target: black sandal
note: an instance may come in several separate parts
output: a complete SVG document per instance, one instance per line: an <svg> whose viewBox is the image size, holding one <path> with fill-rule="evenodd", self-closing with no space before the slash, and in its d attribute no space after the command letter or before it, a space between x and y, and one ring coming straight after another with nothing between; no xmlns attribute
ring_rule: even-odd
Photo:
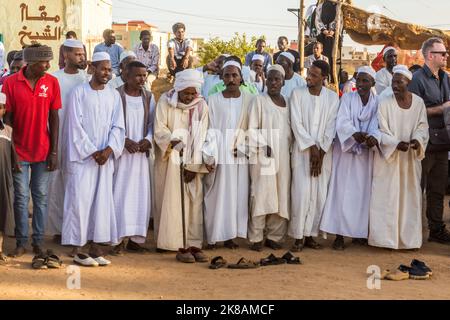
<svg viewBox="0 0 450 320"><path fill-rule="evenodd" d="M48 268L53 268L57 269L61 267L63 263L61 259L55 254L54 254L52 250L48 249L50 250L47 250L47 264Z"/></svg>
<svg viewBox="0 0 450 320"><path fill-rule="evenodd" d="M287 262L285 259L274 256L276 255L270 254L269 256L260 260L260 265L263 266L275 265L286 264Z"/></svg>
<svg viewBox="0 0 450 320"><path fill-rule="evenodd" d="M282 257L282 259L285 259L287 264L303 264L299 257L294 256L290 251L287 251Z"/></svg>

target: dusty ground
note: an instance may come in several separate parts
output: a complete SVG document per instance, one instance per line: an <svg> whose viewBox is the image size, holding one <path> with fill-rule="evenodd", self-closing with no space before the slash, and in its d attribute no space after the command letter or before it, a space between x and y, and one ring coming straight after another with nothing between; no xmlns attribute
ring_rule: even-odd
<svg viewBox="0 0 450 320"><path fill-rule="evenodd" d="M69 276L65 269L32 270L30 263L33 255L29 254L17 259L11 259L7 265L0 266L0 299L284 299L450 299L450 246L426 242L420 252L393 252L377 248L350 246L343 252L336 252L330 249L332 239L321 241L326 247L320 251L306 249L298 254L305 264L263 267L251 270L233 270L227 269L211 270L207 268L208 264L183 264L176 261L174 254L159 254L154 252L143 254L127 254L122 257L110 257L113 264L107 267L81 268L81 290L68 289L66 284ZM409 264L414 257L423 260L432 267L434 274L430 280L409 280L398 282L382 281L380 290L369 290L366 284L369 276L366 272L369 266L376 265L383 269L389 268L394 269L400 264ZM245 241L240 241L241 248L234 250L221 248L214 251L204 251L210 256L221 255L230 262L235 262L241 257L257 260L268 255L272 251L268 250L258 253L249 250ZM71 265L71 259L66 255L68 250L47 239L46 246L53 249L62 256L66 267ZM14 249L14 239L6 239L7 252ZM154 242L149 240L146 246L154 249ZM275 252L278 257L285 253L285 249ZM446 221L450 220L447 208ZM288 241L285 248L292 242Z"/></svg>

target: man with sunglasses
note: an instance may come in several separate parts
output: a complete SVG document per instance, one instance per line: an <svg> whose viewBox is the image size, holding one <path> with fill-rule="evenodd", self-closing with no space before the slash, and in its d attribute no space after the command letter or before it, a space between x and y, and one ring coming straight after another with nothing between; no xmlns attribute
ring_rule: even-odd
<svg viewBox="0 0 450 320"><path fill-rule="evenodd" d="M450 107L450 83L449 76L443 69L447 64L449 54L442 39L433 37L425 41L422 46L422 51L425 61L423 68L414 73L413 79L409 86L409 90L423 98L426 106L430 133L430 139L425 158L422 162L422 189L426 188L427 200L427 208L426 212L430 234L428 240L450 245L450 233L445 227L443 220L443 204L447 185L448 167L448 153L450 150L450 140L446 128L446 124L444 120L444 115Z"/></svg>

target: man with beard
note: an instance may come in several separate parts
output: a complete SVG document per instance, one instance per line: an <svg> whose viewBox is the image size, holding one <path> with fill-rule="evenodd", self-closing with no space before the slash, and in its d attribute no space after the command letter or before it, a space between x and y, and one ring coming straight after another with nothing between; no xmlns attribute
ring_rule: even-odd
<svg viewBox="0 0 450 320"><path fill-rule="evenodd" d="M74 262L84 266L105 266L111 263L103 257L102 249L96 244L118 244L117 224L114 206L113 191L114 158L116 159L121 155L125 141L125 127L122 107L119 92L107 85L112 69L109 55L104 52L98 52L93 55L91 67L92 77L90 82L81 85L74 89L70 96L66 121L67 131L65 143L67 147L65 166L65 193L62 238L62 244L74 246ZM83 247L88 241L92 241L88 255L79 252L79 248Z"/></svg>
<svg viewBox="0 0 450 320"><path fill-rule="evenodd" d="M50 174L49 183L48 218L48 233L54 236L55 242L61 243L61 233L63 220L64 198L64 173L62 169L62 155L66 155L65 148L68 146L62 141L65 141L64 133L65 125L65 117L69 101L69 97L73 89L79 85L87 81L87 74L83 69L86 58L83 44L80 40L69 39L64 42L62 48L65 64L64 68L57 71L53 74L58 80L61 93L62 103L62 107L59 113L59 150L61 150L57 169Z"/></svg>

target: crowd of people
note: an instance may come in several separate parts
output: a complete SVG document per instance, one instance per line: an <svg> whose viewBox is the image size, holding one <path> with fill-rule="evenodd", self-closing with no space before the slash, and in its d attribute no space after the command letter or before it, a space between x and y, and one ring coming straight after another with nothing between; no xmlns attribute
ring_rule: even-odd
<svg viewBox="0 0 450 320"><path fill-rule="evenodd" d="M84 266L109 265L108 254L119 255L126 250L143 251L152 217L157 252L175 251L180 262L208 261L203 248L213 249L220 243L231 249L238 247L236 238L248 239L250 249L260 251L265 246L279 250L288 236L295 240L290 250L298 252L304 248L320 249L319 235L336 234L333 249L344 250L346 237L352 238L352 243L394 249L419 249L422 245L422 194L426 191L429 240L450 245L450 235L443 221L443 204L447 181L450 144L444 115L450 110L450 81L445 70L448 52L441 38L429 38L421 48L426 63L413 74L407 67L396 63L397 50L391 46L384 50L385 68L377 72L368 66L361 66L355 74L355 88L340 96L326 86L330 73L329 59L323 54L324 44L315 43L312 56L307 57L307 78L300 76L299 54L288 49L286 37L280 37L278 43L280 50L274 57L264 51L265 40L258 40L255 51L247 54L244 65L239 57L223 53L205 66L192 69L192 44L185 37L185 24L178 23L173 26L175 37L168 44L167 68L175 78L173 87L156 101L151 91L151 78L159 75L159 48L152 44L150 31L143 30L140 35L141 43L129 52L116 43L113 30L104 31L104 43L98 44L88 64L85 47L71 31L60 49L59 71L47 73L54 56L50 47L35 44L8 55L9 73L3 77L0 100L0 260L8 259L2 252L4 235L15 236L16 248L9 256L18 257L24 254L29 241L28 202L32 196L32 245L35 256L42 255L45 234L53 235L62 246L70 246L74 262Z"/></svg>

